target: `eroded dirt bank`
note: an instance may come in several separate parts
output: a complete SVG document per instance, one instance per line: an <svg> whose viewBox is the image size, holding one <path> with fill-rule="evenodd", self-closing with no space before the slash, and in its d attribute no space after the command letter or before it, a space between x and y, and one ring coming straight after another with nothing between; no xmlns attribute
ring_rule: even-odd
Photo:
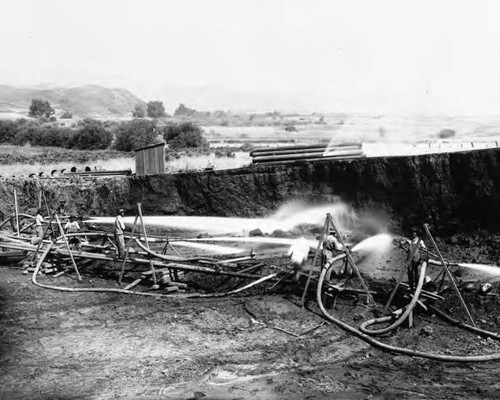
<svg viewBox="0 0 500 400"><path fill-rule="evenodd" d="M264 216L288 201L298 199L314 202L330 202L338 198L353 206L358 213L382 213L395 227L403 228L428 222L434 225L440 234L481 229L497 230L500 225L500 149L467 152L403 157L359 159L350 161L303 163L279 166L256 166L243 169L132 178L51 180L2 180L0 185L1 211L8 214L13 211L13 187L17 188L22 210L37 206L40 185L44 186L50 204L57 204L64 199L72 212L93 215L113 215L120 206L132 210L137 202L142 202L144 213L148 215L183 215Z"/></svg>

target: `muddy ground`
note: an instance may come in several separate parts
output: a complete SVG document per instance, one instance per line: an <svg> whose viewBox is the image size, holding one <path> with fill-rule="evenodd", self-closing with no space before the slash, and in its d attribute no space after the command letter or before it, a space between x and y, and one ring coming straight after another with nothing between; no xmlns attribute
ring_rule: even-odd
<svg viewBox="0 0 500 400"><path fill-rule="evenodd" d="M297 399L329 399L500 398L500 362L474 363L445 363L381 352L326 321L320 316L315 301L308 301L308 310L300 307L300 294L291 287L269 290L269 285L236 296L214 299L158 299L107 293L67 293L35 287L19 268L3 266L0 270L1 321L0 342L0 399ZM420 314L415 316L416 328L403 328L382 340L390 344L445 354L487 354L500 351L499 343L453 327L429 314ZM478 298L471 293L467 298L481 327L496 331L500 329L497 297ZM331 312L355 326L374 316L375 310L352 297L338 298ZM118 287L114 280L86 275L80 284L72 275L59 277L40 276L39 281L65 286ZM448 302L444 310L453 312L453 302ZM303 332L315 327L319 328L302 336Z"/></svg>

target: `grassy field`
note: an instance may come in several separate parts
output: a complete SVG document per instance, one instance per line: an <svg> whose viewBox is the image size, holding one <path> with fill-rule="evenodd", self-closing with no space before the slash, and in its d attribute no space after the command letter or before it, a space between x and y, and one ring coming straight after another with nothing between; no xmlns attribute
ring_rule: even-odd
<svg viewBox="0 0 500 400"><path fill-rule="evenodd" d="M272 126L204 126L205 136L210 143L211 154L196 154L196 152L181 152L167 158L166 167L167 173L211 169L228 169L242 167L251 164L250 151L255 148L305 144L354 142L363 143L363 149L368 156L402 155L449 151L457 151L490 147L497 147L500 142L500 120L493 118L463 118L431 116L423 117L419 116L391 117L360 115L325 115L321 118L317 115L302 116L298 115L283 119L283 124ZM109 150L97 151L78 151L59 148L36 147L28 146L0 146L0 176L6 177L44 173L49 176L53 170L68 170L75 166L80 172L89 166L93 170L117 170L130 169L135 172L134 154ZM443 140L438 137L443 128L454 132L453 137ZM293 129L285 130L286 124L293 125Z"/></svg>

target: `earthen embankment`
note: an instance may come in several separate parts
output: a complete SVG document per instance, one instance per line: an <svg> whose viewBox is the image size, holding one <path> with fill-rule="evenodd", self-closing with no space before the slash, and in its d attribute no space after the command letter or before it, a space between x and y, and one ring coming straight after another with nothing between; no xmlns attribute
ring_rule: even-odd
<svg viewBox="0 0 500 400"><path fill-rule="evenodd" d="M70 212L91 215L112 215L121 207L132 210L137 202L142 202L145 215L208 215L231 216L261 216L269 214L288 201L295 200L322 203L339 199L351 205L360 213L384 214L396 227L404 228L426 222L431 223L443 234L459 231L485 229L498 231L500 224L500 149L465 152L404 157L370 158L347 161L323 161L272 166L256 166L234 170L199 172L129 178L59 179L3 179L0 185L1 211L7 214L13 212L13 188L17 189L22 211L33 209L39 204L39 189L43 186L49 203L54 206L65 200Z"/></svg>

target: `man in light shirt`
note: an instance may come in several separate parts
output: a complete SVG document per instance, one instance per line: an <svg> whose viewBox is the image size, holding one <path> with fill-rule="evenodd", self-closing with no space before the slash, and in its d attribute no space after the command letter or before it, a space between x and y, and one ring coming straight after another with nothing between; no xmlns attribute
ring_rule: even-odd
<svg viewBox="0 0 500 400"><path fill-rule="evenodd" d="M125 256L125 246L124 237L125 225L122 218L125 214L125 209L120 209L114 223L114 235L118 251L118 258L122 260Z"/></svg>
<svg viewBox="0 0 500 400"><path fill-rule="evenodd" d="M43 226L42 226L45 221L42 215L43 210L40 208L39 210L38 208L37 214L35 218L35 227L37 238L38 236L41 240L43 237Z"/></svg>
<svg viewBox="0 0 500 400"><path fill-rule="evenodd" d="M427 251L425 243L419 237L416 229L412 229L412 238L408 241L410 246L409 250L410 254L413 252L413 255L411 261L408 266L408 283L411 289L415 289L419 279L419 272L420 264L424 261L426 261L426 253Z"/></svg>
<svg viewBox="0 0 500 400"><path fill-rule="evenodd" d="M78 221L77 221L75 216L70 216L69 221L65 224L64 229L66 233L67 234L76 233L80 232L80 227ZM81 250L81 241L79 237L77 236L71 236L68 241L70 245L74 246L77 250Z"/></svg>

